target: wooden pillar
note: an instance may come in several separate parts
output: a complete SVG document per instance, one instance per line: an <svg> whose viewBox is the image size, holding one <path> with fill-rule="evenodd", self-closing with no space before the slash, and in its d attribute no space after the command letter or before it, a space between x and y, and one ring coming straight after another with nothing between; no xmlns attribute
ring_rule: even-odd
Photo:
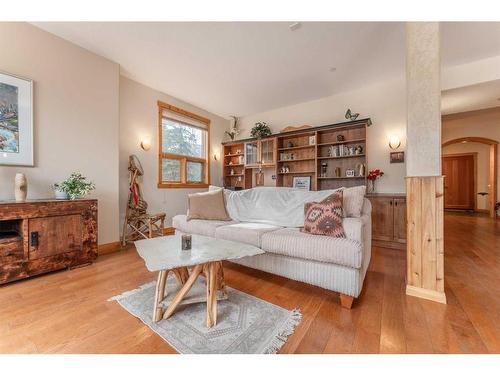
<svg viewBox="0 0 500 375"><path fill-rule="evenodd" d="M441 174L441 135L440 46L439 23L431 22L411 22L406 25L407 41L407 159L407 176L406 180L407 194L407 279L406 294L439 302L446 303L444 290L443 201L443 178Z"/></svg>

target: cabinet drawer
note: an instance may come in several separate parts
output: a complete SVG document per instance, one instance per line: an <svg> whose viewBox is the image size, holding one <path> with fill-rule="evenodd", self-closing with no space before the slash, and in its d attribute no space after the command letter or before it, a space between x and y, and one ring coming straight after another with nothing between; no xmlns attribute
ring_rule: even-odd
<svg viewBox="0 0 500 375"><path fill-rule="evenodd" d="M2 243L2 246L0 246L0 263L10 263L18 261L22 261L24 257L23 244L21 238L20 240L7 242L8 243Z"/></svg>

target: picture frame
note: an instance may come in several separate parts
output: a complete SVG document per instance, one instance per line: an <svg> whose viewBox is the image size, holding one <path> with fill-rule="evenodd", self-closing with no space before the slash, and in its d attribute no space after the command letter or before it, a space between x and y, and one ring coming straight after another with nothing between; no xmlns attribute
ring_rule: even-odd
<svg viewBox="0 0 500 375"><path fill-rule="evenodd" d="M391 152L390 155L390 163L404 163L404 151L399 151L401 152Z"/></svg>
<svg viewBox="0 0 500 375"><path fill-rule="evenodd" d="M346 169L346 177L355 177L355 170L353 169Z"/></svg>
<svg viewBox="0 0 500 375"><path fill-rule="evenodd" d="M0 72L0 165L34 166L33 125L33 82L32 80L9 74L4 72Z"/></svg>
<svg viewBox="0 0 500 375"><path fill-rule="evenodd" d="M292 187L297 189L306 190L310 190L311 181L311 177L309 176L294 176L293 179Z"/></svg>
<svg viewBox="0 0 500 375"><path fill-rule="evenodd" d="M316 136L314 135L310 135L308 141L309 139L309 145L315 145L316 143Z"/></svg>

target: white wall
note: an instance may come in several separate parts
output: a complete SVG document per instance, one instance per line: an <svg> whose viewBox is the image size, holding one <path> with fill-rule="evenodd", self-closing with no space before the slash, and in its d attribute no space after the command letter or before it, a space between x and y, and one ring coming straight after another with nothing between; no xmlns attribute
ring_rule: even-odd
<svg viewBox="0 0 500 375"><path fill-rule="evenodd" d="M178 214L187 212L187 194L202 191L198 189L161 189L157 188L158 178L158 116L157 101L160 100L210 119L211 123L211 183L215 185L222 185L220 157L218 161L213 161L213 153L221 154L220 147L225 130L229 128L229 121L213 114L163 93L121 76L120 81L120 220L122 224L128 195L128 173L127 168L129 155L136 154L139 158L144 169L144 176L141 183L144 198L148 203L150 213L166 212L168 218L167 225L170 225L172 217ZM142 150L139 145L142 137L149 137L153 143L149 151Z"/></svg>
<svg viewBox="0 0 500 375"><path fill-rule="evenodd" d="M398 135L402 141L402 145L399 150L405 150L406 114L406 86L404 76L400 78L348 92L312 101L276 109L248 116L242 117L239 126L242 131L238 138L247 138L254 123L260 121L268 122L274 134L289 125L305 125L320 126L345 121L344 115L347 108L360 113L360 118L371 117L373 124L368 129L368 140L367 145L369 169L379 168L386 173L377 183L377 192L405 192L404 178L406 173L404 163L390 165L388 141L391 135ZM270 175L266 173L265 178L266 184L273 183L270 179Z"/></svg>
<svg viewBox="0 0 500 375"><path fill-rule="evenodd" d="M14 199L14 175L18 172L26 174L28 181L28 198L53 198L53 193L49 185L64 179L73 171L80 171L96 184L97 190L90 196L99 199L99 243L107 243L119 240L118 203L118 150L119 112L118 106L119 82L119 65L26 23L0 23L0 71L28 78L34 80L34 143L35 167L0 166L0 200Z"/></svg>

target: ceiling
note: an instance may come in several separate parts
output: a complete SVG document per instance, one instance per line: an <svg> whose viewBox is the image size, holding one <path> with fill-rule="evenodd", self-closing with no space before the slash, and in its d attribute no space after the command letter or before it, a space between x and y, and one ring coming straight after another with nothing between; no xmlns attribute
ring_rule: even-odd
<svg viewBox="0 0 500 375"><path fill-rule="evenodd" d="M405 52L405 40L404 23L364 22L303 22L295 32L289 29L291 23L275 22L204 22L200 23L178 22L150 23L138 22L134 23L78 22L58 23L42 22L35 25L120 64L122 74L146 85L222 116L234 115L242 116L324 97L396 76L404 76ZM442 66L455 65L500 54L500 23L442 23Z"/></svg>
<svg viewBox="0 0 500 375"><path fill-rule="evenodd" d="M500 106L500 80L491 81L454 89L446 90L442 92L441 108L444 115L449 114L483 109Z"/></svg>

